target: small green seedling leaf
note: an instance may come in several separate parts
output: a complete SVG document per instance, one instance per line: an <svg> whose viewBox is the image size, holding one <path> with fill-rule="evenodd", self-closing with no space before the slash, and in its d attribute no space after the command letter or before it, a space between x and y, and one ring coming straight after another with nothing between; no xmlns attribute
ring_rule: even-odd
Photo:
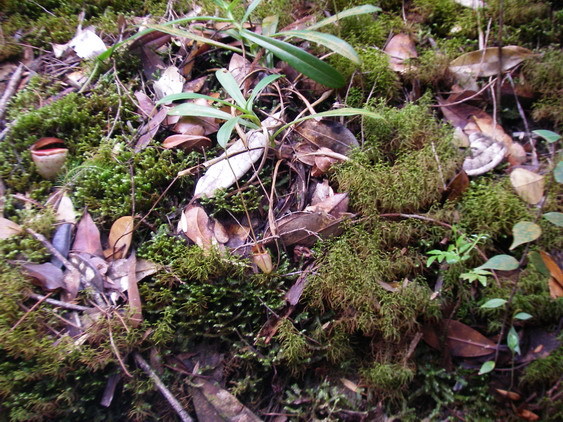
<svg viewBox="0 0 563 422"><path fill-rule="evenodd" d="M520 312L515 315L514 314L514 319L523 320L523 321L526 320L533 318L534 317L530 314L525 312Z"/></svg>
<svg viewBox="0 0 563 422"><path fill-rule="evenodd" d="M544 139L549 143L553 143L559 141L557 140L561 139L561 135L558 134L552 131L546 130L535 130L531 133L533 133Z"/></svg>
<svg viewBox="0 0 563 422"><path fill-rule="evenodd" d="M554 170L554 174L555 180L559 183L563 183L563 160L560 160L556 166Z"/></svg>
<svg viewBox="0 0 563 422"><path fill-rule="evenodd" d="M230 120L233 116L225 112L211 107L205 106L200 105L192 103L185 103L177 106L172 109L168 112L169 115L188 116L216 118L226 120Z"/></svg>
<svg viewBox="0 0 563 422"><path fill-rule="evenodd" d="M487 302L480 306L480 308L491 309L497 308L504 305L507 301L504 299L499 298L495 298L487 301Z"/></svg>
<svg viewBox="0 0 563 422"><path fill-rule="evenodd" d="M224 69L218 69L215 74L217 79L232 99L242 108L246 110L246 101L243 95L237 82L233 76L228 70Z"/></svg>
<svg viewBox="0 0 563 422"><path fill-rule="evenodd" d="M282 77L282 75L269 75L259 81L253 89L252 93L246 102L246 109L250 111L253 107L254 102L257 97L268 85L272 83L276 80Z"/></svg>
<svg viewBox="0 0 563 422"><path fill-rule="evenodd" d="M512 352L517 354L521 354L519 343L519 338L514 326L512 326L509 331L507 337L507 345Z"/></svg>
<svg viewBox="0 0 563 422"><path fill-rule="evenodd" d="M535 240L540 237L542 231L540 226L532 222L526 221L521 221L514 225L513 230L513 242L509 249L512 250L518 246L527 243L531 242Z"/></svg>
<svg viewBox="0 0 563 422"><path fill-rule="evenodd" d="M252 13L256 8L263 0L254 0L247 8L242 20L243 23L246 22Z"/></svg>
<svg viewBox="0 0 563 422"><path fill-rule="evenodd" d="M382 9L378 7L370 5L364 5L351 8L338 13L315 24L307 28L309 30L317 29L324 26L331 24L343 18L348 17L364 14L373 13L382 11Z"/></svg>
<svg viewBox="0 0 563 422"><path fill-rule="evenodd" d="M553 224L557 226L562 227L563 225L563 213L557 212L549 212L544 214L543 213L543 217Z"/></svg>
<svg viewBox="0 0 563 422"><path fill-rule="evenodd" d="M505 271L509 271L517 269L519 265L518 261L513 257L509 255L501 254L502 255L497 255L491 258L481 266L477 267L477 269L487 269Z"/></svg>
<svg viewBox="0 0 563 422"><path fill-rule="evenodd" d="M292 30L290 31L286 31L275 34L277 36L281 36L296 37L319 44L359 65L361 61L358 55L352 46L345 41L333 35L321 32L306 30Z"/></svg>
<svg viewBox="0 0 563 422"><path fill-rule="evenodd" d="M166 96L156 102L156 105L167 104L171 103L175 101L189 99L205 99L209 101L216 102L220 103L227 106L234 107L244 112L246 110L228 101L202 94L194 93L179 93Z"/></svg>
<svg viewBox="0 0 563 422"><path fill-rule="evenodd" d="M493 361L488 361L484 363L483 364L480 369L478 375L481 375L486 374L494 370L495 366L495 362Z"/></svg>
<svg viewBox="0 0 563 422"><path fill-rule="evenodd" d="M254 33L245 29L241 29L241 35L248 40L268 50L280 59L286 62L295 69L312 79L330 88L341 88L345 83L343 76L332 66L305 51L286 42Z"/></svg>
<svg viewBox="0 0 563 422"><path fill-rule="evenodd" d="M234 117L224 123L220 128L217 133L217 142L221 147L225 148L227 144L231 137L232 132L239 121L241 117Z"/></svg>

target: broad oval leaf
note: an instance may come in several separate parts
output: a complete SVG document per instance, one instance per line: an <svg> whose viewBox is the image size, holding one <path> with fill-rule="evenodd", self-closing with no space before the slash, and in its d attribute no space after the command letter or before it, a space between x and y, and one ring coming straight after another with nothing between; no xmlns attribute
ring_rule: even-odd
<svg viewBox="0 0 563 422"><path fill-rule="evenodd" d="M134 218L131 216L123 216L116 220L111 227L108 242L108 248L104 251L106 258L119 259L126 256L132 242L134 226Z"/></svg>
<svg viewBox="0 0 563 422"><path fill-rule="evenodd" d="M507 300L499 298L495 298L489 300L482 305L481 304L480 308L489 309L494 309L504 305L507 301Z"/></svg>
<svg viewBox="0 0 563 422"><path fill-rule="evenodd" d="M377 7L372 5L363 5L347 9L327 18L307 28L309 30L317 29L324 26L331 24L343 18L364 14L374 13L382 11L381 7Z"/></svg>
<svg viewBox="0 0 563 422"><path fill-rule="evenodd" d="M532 318L534 317L530 314L525 312L520 312L515 315L514 314L514 319L523 320L527 320Z"/></svg>
<svg viewBox="0 0 563 422"><path fill-rule="evenodd" d="M185 103L177 106L171 109L168 113L169 115L188 116L203 117L218 118L216 119L230 120L233 116L223 111L216 109L212 107L204 106L193 103Z"/></svg>
<svg viewBox="0 0 563 422"><path fill-rule="evenodd" d="M273 53L277 57L286 62L297 70L315 81L331 88L341 88L345 83L344 78L335 68L303 50L288 43L276 39L263 36L242 28L241 33L248 40L257 44Z"/></svg>
<svg viewBox="0 0 563 422"><path fill-rule="evenodd" d="M530 204L535 205L542 199L544 190L545 181L543 176L522 168L515 168L510 175L510 181L518 195L525 201Z"/></svg>
<svg viewBox="0 0 563 422"><path fill-rule="evenodd" d="M310 41L323 46L340 55L347 58L358 65L361 64L361 60L353 47L345 41L331 34L316 31L306 30L289 30L291 31L286 31L275 34L277 36L286 36L293 37L293 36Z"/></svg>
<svg viewBox="0 0 563 422"><path fill-rule="evenodd" d="M518 261L514 257L504 254L496 255L491 258L481 266L477 267L477 269L488 269L504 271L509 271L517 269L519 265Z"/></svg>
<svg viewBox="0 0 563 422"><path fill-rule="evenodd" d="M558 226L561 227L563 226L563 213L557 212L550 212L543 214L544 219L545 218L553 224Z"/></svg>
<svg viewBox="0 0 563 422"><path fill-rule="evenodd" d="M513 234L513 242L509 249L511 250L515 248L520 245L531 242L535 240L540 237L542 231L540 226L532 222L526 221L521 221L514 225L512 230Z"/></svg>
<svg viewBox="0 0 563 422"><path fill-rule="evenodd" d="M553 143L559 141L557 140L561 139L561 135L549 130L535 130L531 132L539 136L544 139L549 143Z"/></svg>
<svg viewBox="0 0 563 422"><path fill-rule="evenodd" d="M480 369L478 373L478 375L482 375L491 372L495 367L495 361L487 361L485 362L484 362Z"/></svg>

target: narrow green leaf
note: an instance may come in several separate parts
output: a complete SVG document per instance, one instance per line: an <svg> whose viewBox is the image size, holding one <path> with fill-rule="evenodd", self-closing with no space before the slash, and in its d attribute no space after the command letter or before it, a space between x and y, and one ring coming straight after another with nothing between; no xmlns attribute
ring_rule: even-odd
<svg viewBox="0 0 563 422"><path fill-rule="evenodd" d="M246 102L237 82L233 76L228 70L224 69L220 69L215 72L216 77L220 83L227 92L240 107L246 110Z"/></svg>
<svg viewBox="0 0 563 422"><path fill-rule="evenodd" d="M256 98L267 86L276 80L282 77L282 75L269 75L264 78L260 80L254 88L253 87L252 93L246 102L246 106L247 110L252 110L254 102Z"/></svg>
<svg viewBox="0 0 563 422"><path fill-rule="evenodd" d="M246 22L252 13L256 8L262 1L263 0L254 0L247 8L245 13L242 19L242 23Z"/></svg>
<svg viewBox="0 0 563 422"><path fill-rule="evenodd" d="M532 222L526 221L521 221L514 225L512 230L513 234L513 242L509 249L512 250L518 246L527 243L531 242L535 240L540 237L542 231L540 226Z"/></svg>
<svg viewBox="0 0 563 422"><path fill-rule="evenodd" d="M491 299L487 301L487 302L480 306L480 308L488 309L492 309L497 308L504 305L507 301L504 299L498 298L494 298L496 299Z"/></svg>
<svg viewBox="0 0 563 422"><path fill-rule="evenodd" d="M495 367L495 362L493 361L488 361L484 363L483 364L480 369L478 375L482 375L491 372Z"/></svg>
<svg viewBox="0 0 563 422"><path fill-rule="evenodd" d="M255 43L272 52L275 56L284 61L297 70L312 79L330 88L339 88L343 86L345 81L341 74L333 67L314 56L301 49L283 41L263 36L242 28L241 35L250 41Z"/></svg>
<svg viewBox="0 0 563 422"><path fill-rule="evenodd" d="M553 224L560 227L563 226L563 213L557 212L547 212L549 213L544 213L543 216L545 218Z"/></svg>
<svg viewBox="0 0 563 422"><path fill-rule="evenodd" d="M553 143L559 141L557 140L561 139L561 135L549 130L535 130L531 132L539 136L544 139L549 143Z"/></svg>
<svg viewBox="0 0 563 422"><path fill-rule="evenodd" d="M507 335L507 345L512 352L517 354L521 354L519 343L519 337L514 327L515 326L512 326L509 331Z"/></svg>
<svg viewBox="0 0 563 422"><path fill-rule="evenodd" d="M270 36L274 35L277 30L277 28L279 21L279 16L277 15L272 15L274 16L269 16L265 17L262 21L262 35L266 36Z"/></svg>
<svg viewBox="0 0 563 422"><path fill-rule="evenodd" d="M207 38L197 35L191 32L175 28L173 28L163 25L146 25L149 29L156 30L172 35L177 37L186 38L202 43L211 45L220 48L243 54L243 51L239 48Z"/></svg>
<svg viewBox="0 0 563 422"><path fill-rule="evenodd" d="M358 55L352 46L345 41L333 35L316 31L304 30L295 30L291 31L286 31L275 34L277 36L282 36L297 37L319 44L344 57L359 65L361 61Z"/></svg>
<svg viewBox="0 0 563 422"><path fill-rule="evenodd" d="M234 117L224 123L220 128L217 133L217 142L221 147L225 148L227 144L231 137L232 132L239 121L241 117Z"/></svg>
<svg viewBox="0 0 563 422"><path fill-rule="evenodd" d="M563 160L560 160L556 166L554 170L554 174L555 180L559 183L563 183Z"/></svg>
<svg viewBox="0 0 563 422"><path fill-rule="evenodd" d="M217 118L219 119L230 120L233 116L228 113L222 111L211 107L198 105L193 103L185 103L177 106L172 109L168 112L169 115L188 116Z"/></svg>
<svg viewBox="0 0 563 422"><path fill-rule="evenodd" d="M234 104L228 101L212 97L207 95L195 93L179 93L175 94L171 94L157 101L155 105L167 104L171 103L175 101L189 99L199 99L203 98L209 101L217 102L227 106L234 107L242 111L245 111L245 109L241 108Z"/></svg>
<svg viewBox="0 0 563 422"><path fill-rule="evenodd" d="M518 261L513 257L509 255L501 254L502 255L497 255L491 258L481 266L477 267L477 269L488 269L505 271L509 271L517 269L519 265Z"/></svg>
<svg viewBox="0 0 563 422"><path fill-rule="evenodd" d="M544 277L550 277L550 272L542 258L539 252L535 251L531 251L528 255L529 262L534 266L536 270L540 272Z"/></svg>
<svg viewBox="0 0 563 422"><path fill-rule="evenodd" d="M370 5L363 5L344 10L309 27L307 29L313 30L333 23L343 18L364 14L373 13L382 11L382 9L378 7Z"/></svg>
<svg viewBox="0 0 563 422"><path fill-rule="evenodd" d="M532 318L534 317L530 314L525 312L520 312L515 315L514 314L514 319L523 320L527 320Z"/></svg>

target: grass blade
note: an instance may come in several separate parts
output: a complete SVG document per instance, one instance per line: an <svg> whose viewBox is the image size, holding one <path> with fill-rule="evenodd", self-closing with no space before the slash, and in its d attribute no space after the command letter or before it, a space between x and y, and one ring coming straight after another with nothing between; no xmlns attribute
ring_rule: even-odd
<svg viewBox="0 0 563 422"><path fill-rule="evenodd" d="M225 112L211 107L205 106L200 105L192 103L185 103L177 106L172 109L168 112L169 115L188 116L216 118L226 120L230 120L233 116Z"/></svg>
<svg viewBox="0 0 563 422"><path fill-rule="evenodd" d="M260 80L252 91L252 93L248 99L246 103L246 107L249 111L253 108L253 104L257 96L270 84L276 80L282 77L282 75L268 75L268 76Z"/></svg>
<svg viewBox="0 0 563 422"><path fill-rule="evenodd" d="M354 7L343 11L338 13L315 24L307 28L307 29L311 30L319 28L333 23L343 18L364 14L373 13L382 11L382 9L378 7L370 5L364 5L362 6Z"/></svg>
<svg viewBox="0 0 563 422"><path fill-rule="evenodd" d="M359 65L361 61L358 55L352 46L345 41L333 35L321 32L305 30L295 30L291 31L286 31L275 34L276 36L283 35L283 36L298 37L321 45Z"/></svg>

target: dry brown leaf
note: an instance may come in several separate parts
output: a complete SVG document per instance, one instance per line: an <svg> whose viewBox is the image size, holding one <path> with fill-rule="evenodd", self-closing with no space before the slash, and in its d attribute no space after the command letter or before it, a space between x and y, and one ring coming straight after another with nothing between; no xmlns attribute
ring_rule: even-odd
<svg viewBox="0 0 563 422"><path fill-rule="evenodd" d="M305 208L305 211L314 212L323 212L337 218L348 211L349 198L347 193L338 193L328 197L322 201L318 202L314 205L309 206Z"/></svg>
<svg viewBox="0 0 563 422"><path fill-rule="evenodd" d="M409 34L401 33L392 37L384 49L384 51L389 57L389 61L391 69L397 72L403 73L413 68L414 67L405 62L406 60L418 57L414 41Z"/></svg>
<svg viewBox="0 0 563 422"><path fill-rule="evenodd" d="M55 290L60 288L66 290L66 286L64 282L64 275L61 269L50 263L37 264L25 263L22 264L22 268L27 276L31 278L33 283L39 286L43 289L49 291Z"/></svg>
<svg viewBox="0 0 563 422"><path fill-rule="evenodd" d="M465 171L461 170L450 182L447 187L445 193L447 199L453 201L461 197L470 184L469 178L465 172Z"/></svg>
<svg viewBox="0 0 563 422"><path fill-rule="evenodd" d="M556 262L551 255L544 251L540 251L541 258L549 271L551 276L549 280L549 286L550 294L552 298L556 298L563 297L563 271Z"/></svg>
<svg viewBox="0 0 563 422"><path fill-rule="evenodd" d="M518 411L518 414L520 417L529 421L536 421L540 419L540 418L538 415L531 411L526 409L522 409Z"/></svg>
<svg viewBox="0 0 563 422"><path fill-rule="evenodd" d="M329 120L324 120L318 121L314 119L310 119L299 125L296 129L300 136L319 148L326 148L343 155L348 153L351 149L360 146L356 138L349 129L337 122Z"/></svg>
<svg viewBox="0 0 563 422"><path fill-rule="evenodd" d="M517 393L514 392L501 389L495 389L500 395L509 399L515 401L521 400L521 396Z"/></svg>
<svg viewBox="0 0 563 422"><path fill-rule="evenodd" d="M242 85L243 81L247 81L247 77L251 70L251 62L239 54L235 53L231 57L228 68L229 72L231 73L240 87ZM249 84L252 81L248 81Z"/></svg>
<svg viewBox="0 0 563 422"><path fill-rule="evenodd" d="M22 232L22 227L18 224L4 217L0 217L0 239L6 239L12 236L14 236Z"/></svg>
<svg viewBox="0 0 563 422"><path fill-rule="evenodd" d="M129 306L132 314L131 317L131 325L136 328L142 320L142 304L137 282L137 277L136 270L137 266L136 257L134 251L133 252L127 261L128 267L128 286L127 293Z"/></svg>
<svg viewBox="0 0 563 422"><path fill-rule="evenodd" d="M142 91L135 91L134 94L138 102L138 112L144 115L145 118L149 118L153 117L156 112L156 108L154 103L149 96Z"/></svg>
<svg viewBox="0 0 563 422"><path fill-rule="evenodd" d="M69 196L65 192L62 196L59 202L56 212L56 221L60 223L69 223L74 224L76 220L76 212L73 205L72 201Z"/></svg>
<svg viewBox="0 0 563 422"><path fill-rule="evenodd" d="M229 240L229 235L226 230L222 223L214 219L213 224L213 233L215 237L219 243L224 244L228 242Z"/></svg>
<svg viewBox="0 0 563 422"><path fill-rule="evenodd" d="M450 64L450 71L457 75L459 79L494 76L498 74L500 69L499 58L499 52L497 47L490 47L485 49L466 53L451 61ZM533 52L525 48L517 46L506 46L501 49L502 63L502 71L504 72L511 69L519 64L524 60L534 55Z"/></svg>
<svg viewBox="0 0 563 422"><path fill-rule="evenodd" d="M79 253L86 253L98 256L103 256L103 252L99 230L92 219L89 213L86 210L78 224L75 239L72 248L73 251Z"/></svg>
<svg viewBox="0 0 563 422"><path fill-rule="evenodd" d="M489 355L496 350L496 344L492 341L474 329L458 321L445 319L440 326L432 325L425 325L423 328L423 339L432 347L439 350L441 346L440 335L440 330L447 330L446 346L447 346L451 355L462 357L476 357Z"/></svg>
<svg viewBox="0 0 563 422"><path fill-rule="evenodd" d="M512 138L505 132L501 125L495 123L493 117L485 112L480 112L480 113L471 117L476 126L476 129L470 123L464 128L464 132L469 135L473 132L477 131L483 133L496 141L501 142L508 148L513 142Z"/></svg>
<svg viewBox="0 0 563 422"><path fill-rule="evenodd" d="M537 204L542 199L544 192L544 187L545 181L544 176L538 174L522 168L515 168L510 175L510 180L517 194L526 202L533 205Z"/></svg>
<svg viewBox="0 0 563 422"><path fill-rule="evenodd" d="M524 148L521 144L517 142L513 142L508 149L508 162L513 166L521 165L526 162L527 157L526 152Z"/></svg>
<svg viewBox="0 0 563 422"><path fill-rule="evenodd" d="M336 218L324 212L296 212L283 217L277 221L277 231L283 244L287 246L298 244L304 246L312 246L317 240L339 234L342 231L340 225L342 219ZM271 235L267 233L266 237Z"/></svg>
<svg viewBox="0 0 563 422"><path fill-rule="evenodd" d="M178 231L182 232L192 241L201 248L207 251L211 249L217 242L212 230L210 228L210 219L202 207L192 205L186 207L183 212L178 227Z"/></svg>
<svg viewBox="0 0 563 422"><path fill-rule="evenodd" d="M168 149L179 147L188 152L193 150L200 149L198 150L204 149L210 147L212 143L211 139L201 135L189 134L178 134L169 136L163 141L162 146L163 148ZM199 130L203 133L204 129L200 126L194 126L194 130Z"/></svg>
<svg viewBox="0 0 563 422"><path fill-rule="evenodd" d="M108 242L109 248L104 251L105 258L115 259L119 259L126 256L132 241L134 224L134 218L130 216L125 216L116 220L111 227Z"/></svg>

